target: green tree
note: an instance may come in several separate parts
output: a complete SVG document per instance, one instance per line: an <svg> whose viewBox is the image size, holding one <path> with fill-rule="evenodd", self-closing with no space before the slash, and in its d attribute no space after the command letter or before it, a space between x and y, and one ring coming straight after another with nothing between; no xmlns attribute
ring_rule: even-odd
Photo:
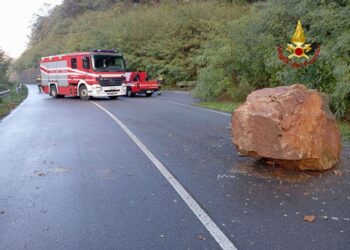
<svg viewBox="0 0 350 250"><path fill-rule="evenodd" d="M302 83L311 88L315 88L326 93L331 96L331 106L337 117L344 117L349 110L350 84L350 7L347 1L315 1L311 0L295 1L281 1L271 0L266 2L259 2L252 5L249 14L231 22L226 27L228 41L221 45L211 47L209 42L208 49L213 52L206 51L198 58L208 55L207 63L199 76L200 82L194 93L198 96L206 99L215 98L220 95L220 91L229 92L233 98L242 100L251 90L256 89L295 83ZM281 45L285 48L294 33L296 23L300 18L302 22L309 43L315 42L321 45L321 53L316 63L306 68L297 69L285 66L278 58L276 47ZM220 48L232 48L231 53L223 53L220 61L227 62L230 66L226 65L227 71L223 71L219 61L211 58L211 54L218 53ZM214 77L223 74L221 79L226 79L224 85L217 81L211 84L221 85L216 88L207 88Z"/></svg>
<svg viewBox="0 0 350 250"><path fill-rule="evenodd" d="M9 84L8 80L7 71L10 64L10 60L2 50L0 48L0 91L9 88Z"/></svg>

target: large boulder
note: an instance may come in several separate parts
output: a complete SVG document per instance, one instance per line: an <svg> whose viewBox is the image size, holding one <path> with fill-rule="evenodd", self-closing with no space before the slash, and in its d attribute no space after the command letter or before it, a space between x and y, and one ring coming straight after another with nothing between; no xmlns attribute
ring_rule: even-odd
<svg viewBox="0 0 350 250"><path fill-rule="evenodd" d="M282 166L296 168L303 170L325 170L334 166L340 160L341 146L341 139L339 130L334 116L329 109L328 100L326 95L319 93L315 90L308 90L304 85L298 84L288 86L262 89L252 92L247 98L245 103L235 110L232 117L232 127L233 141L241 154L254 157L267 159Z"/></svg>

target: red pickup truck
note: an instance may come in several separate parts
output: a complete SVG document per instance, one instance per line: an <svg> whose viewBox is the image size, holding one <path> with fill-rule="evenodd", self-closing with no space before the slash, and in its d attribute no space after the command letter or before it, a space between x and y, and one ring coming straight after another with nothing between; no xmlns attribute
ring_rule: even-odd
<svg viewBox="0 0 350 250"><path fill-rule="evenodd" d="M135 94L144 94L148 97L152 96L156 91L160 91L160 85L157 81L153 80L148 80L148 77L147 72L126 72L125 75L127 87L126 96L131 97L135 96Z"/></svg>

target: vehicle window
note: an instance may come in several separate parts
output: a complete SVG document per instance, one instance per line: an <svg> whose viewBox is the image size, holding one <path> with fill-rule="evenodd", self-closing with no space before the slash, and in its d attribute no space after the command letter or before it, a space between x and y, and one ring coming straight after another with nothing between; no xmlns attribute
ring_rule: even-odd
<svg viewBox="0 0 350 250"><path fill-rule="evenodd" d="M72 69L77 69L77 59L75 58L71 58L71 65Z"/></svg>
<svg viewBox="0 0 350 250"><path fill-rule="evenodd" d="M98 71L103 71L107 72L114 71L124 71L125 67L124 65L124 61L122 56L110 55L94 55L94 62L95 70Z"/></svg>
<svg viewBox="0 0 350 250"><path fill-rule="evenodd" d="M85 57L82 59L83 63L83 68L86 69L90 69L90 61L89 57Z"/></svg>

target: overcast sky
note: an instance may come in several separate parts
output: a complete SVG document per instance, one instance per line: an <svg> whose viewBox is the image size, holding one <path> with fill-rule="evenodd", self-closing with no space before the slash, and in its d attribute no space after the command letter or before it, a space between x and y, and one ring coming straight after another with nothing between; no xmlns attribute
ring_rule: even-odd
<svg viewBox="0 0 350 250"><path fill-rule="evenodd" d="M44 3L48 3L52 6L59 4L63 1L61 0L6 0L6 1L0 1L0 48L5 51L6 54L14 58L18 58L25 49L28 42L28 38L27 38L30 33L30 26L32 18L34 13L38 13L38 10L44 6Z"/></svg>

